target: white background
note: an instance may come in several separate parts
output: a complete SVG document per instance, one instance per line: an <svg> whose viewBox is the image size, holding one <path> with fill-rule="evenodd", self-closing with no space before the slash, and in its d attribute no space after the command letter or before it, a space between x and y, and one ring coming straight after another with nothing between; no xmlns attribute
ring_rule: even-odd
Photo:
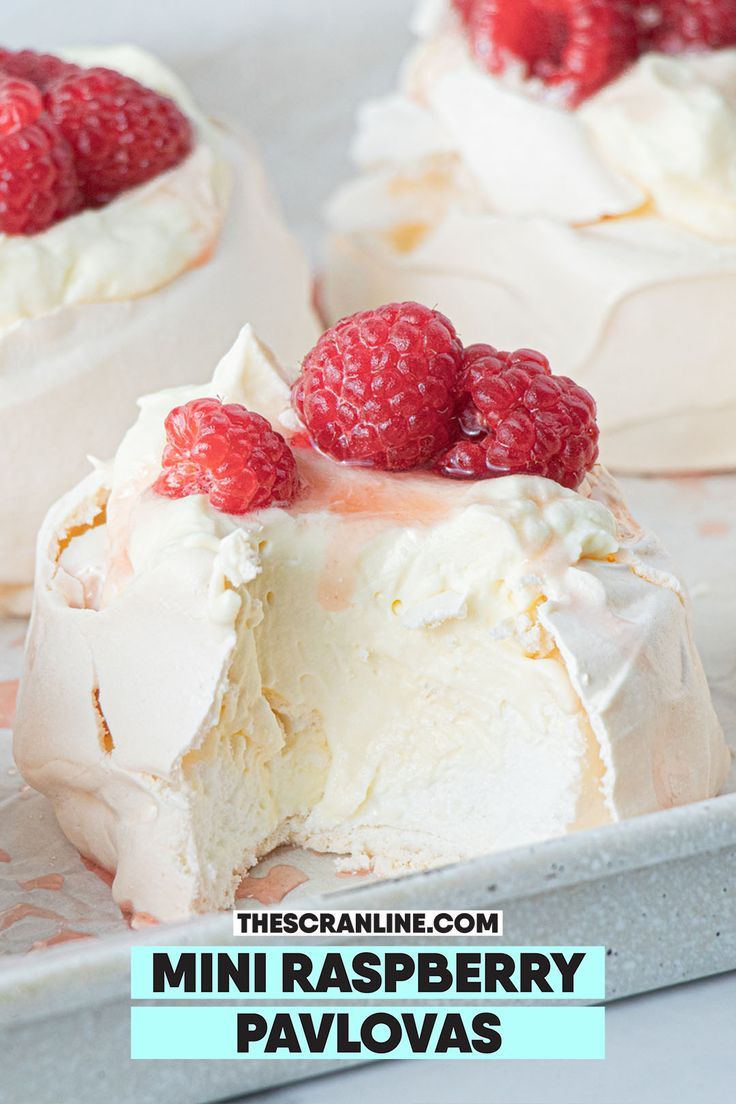
<svg viewBox="0 0 736 1104"><path fill-rule="evenodd" d="M2 0L2 39L7 45L51 48L55 45L133 42L153 50L180 72L205 106L248 127L257 137L289 220L317 263L321 236L319 212L333 184L349 174L348 147L355 108L364 97L389 91L410 38L405 26L413 0L116 0ZM721 1104L736 1099L736 974L612 1005L608 1011L608 1058L605 1063L423 1062L378 1064L259 1096L263 1104L339 1104L358 1097L362 1104L614 1104Z"/></svg>

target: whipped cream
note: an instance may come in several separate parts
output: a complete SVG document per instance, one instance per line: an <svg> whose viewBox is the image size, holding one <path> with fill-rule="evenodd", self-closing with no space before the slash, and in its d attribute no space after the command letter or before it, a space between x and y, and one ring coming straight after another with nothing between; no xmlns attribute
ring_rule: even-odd
<svg viewBox="0 0 736 1104"><path fill-rule="evenodd" d="M200 113L180 81L156 59L138 48L130 46L59 51L60 56L86 67L105 66L125 74L175 100L190 119L196 132L194 148L181 164L138 187L125 192L103 208L80 212L33 236L0 235L0 336L23 319L37 318L66 306L144 296L171 281L188 268L206 262L215 248L226 210L231 187L229 170L221 152L217 128Z"/></svg>
<svg viewBox="0 0 736 1104"><path fill-rule="evenodd" d="M635 181L645 202L664 220L718 241L736 242L736 48L705 53L670 57L655 54L642 57L628 72L581 106L579 117L598 148L602 160L624 178Z"/></svg>
<svg viewBox="0 0 736 1104"><path fill-rule="evenodd" d="M463 33L444 8L433 3L416 25L425 41L410 55L402 75L402 95L366 111L356 147L356 161L366 167L385 161L408 160L417 154L417 142L406 144L400 117L405 97L424 108L421 129L425 154L454 151L462 160L489 209L505 213L546 216L576 225L635 212L646 205L666 220L718 240L736 239L736 48L674 57L646 53L619 77L571 112L555 102L555 94L536 80L523 81L514 70L500 78L488 75L471 56Z"/></svg>
<svg viewBox="0 0 736 1104"><path fill-rule="evenodd" d="M52 509L40 539L35 607L15 734L15 759L29 782L50 795L64 831L80 850L115 872L114 895L165 920L231 904L239 875L280 841L347 855L385 873L448 862L712 795L722 784L729 759L689 630L687 599L660 548L631 521L610 478L597 468L578 494L541 478L517 476L464 485L421 473L395 475L339 465L306 449L295 450L304 490L289 510L272 508L239 518L220 515L202 495L168 501L149 490L160 466L164 417L173 405L208 393L255 408L277 426L290 425L288 382L272 358L247 327L208 385L149 396L111 464L103 465Z"/></svg>
<svg viewBox="0 0 736 1104"><path fill-rule="evenodd" d="M736 413L735 350L730 306L736 289L736 49L675 57L647 55L574 111L559 106L539 82L521 80L516 72L493 78L475 62L447 2L424 7L415 27L423 38L404 66L399 93L362 109L354 152L361 175L336 193L327 211L331 229L324 287L324 307L329 320L397 297L434 302L454 320L464 340L543 348L559 371L577 378L598 400L604 462L623 471L716 470L736 463L736 447L727 428Z"/></svg>

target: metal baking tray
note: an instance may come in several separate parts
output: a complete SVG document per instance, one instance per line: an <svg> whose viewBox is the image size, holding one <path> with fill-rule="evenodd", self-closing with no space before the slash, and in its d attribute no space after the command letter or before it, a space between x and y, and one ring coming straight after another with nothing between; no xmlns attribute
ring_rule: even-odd
<svg viewBox="0 0 736 1104"><path fill-rule="evenodd" d="M607 998L613 999L736 968L736 781L733 770L725 793L717 799L395 880L335 879L327 894L315 892L320 858L283 852L267 859L261 872L277 883L279 871L301 869L310 877L289 894L287 902L302 907L329 901L329 908L503 908L504 937L493 945L605 945L607 949ZM230 914L202 917L180 925L128 931L111 909L98 939L72 942L37 953L11 953L0 958L0 1040L5 1058L0 1088L1 1104L57 1104L60 1085L73 1086L76 1104L96 1104L103 1099L143 1104L175 1099L180 1104L200 1104L326 1072L335 1062L130 1062L129 1057L129 950L134 943L232 944ZM718 711L733 749L736 744L736 475L718 477L622 481L634 514L657 532L674 553L694 599L696 634ZM43 799L34 794L12 814L45 822ZM6 936L21 925L0 932L0 953ZM0 847L5 808L0 800ZM0 635L8 638L12 630L5 625Z"/></svg>

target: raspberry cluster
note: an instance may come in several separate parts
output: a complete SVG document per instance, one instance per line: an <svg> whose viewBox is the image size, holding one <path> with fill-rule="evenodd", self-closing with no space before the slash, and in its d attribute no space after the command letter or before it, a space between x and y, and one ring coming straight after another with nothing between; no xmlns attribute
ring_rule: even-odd
<svg viewBox="0 0 736 1104"><path fill-rule="evenodd" d="M50 55L0 49L0 233L31 235L84 208L105 205L125 190L142 184L179 163L192 147L192 128L189 121L171 100L112 70L101 68L85 69Z"/></svg>
<svg viewBox="0 0 736 1104"><path fill-rule="evenodd" d="M553 375L546 357L530 349L502 352L489 345L463 346L451 322L437 311L413 302L390 304L346 318L325 333L306 357L291 400L305 427L292 441L312 445L335 460L389 471L431 470L450 478L475 480L522 473L541 475L576 489L598 458L596 408L591 395L567 378ZM289 506L299 490L298 472L291 448L264 418L237 404L224 404L218 399L202 397L172 410L165 421L166 439L160 474L153 485L154 492L173 499L204 494L218 511L238 515L270 506Z"/></svg>
<svg viewBox="0 0 736 1104"><path fill-rule="evenodd" d="M453 0L453 5L464 26L475 58L492 74L501 74L511 67L521 67L525 76L539 78L548 86L557 89L561 100L574 107L614 79L643 53L650 50L672 53L736 46L736 0Z"/></svg>
<svg viewBox="0 0 736 1104"><path fill-rule="evenodd" d="M293 389L293 404L315 447L334 459L396 472L431 468L450 478L483 479L501 475L525 473L545 476L567 487L577 488L598 457L598 432L595 403L588 393L568 378L553 375L546 357L530 349L502 352L487 344L463 347L451 322L438 312L412 302L391 304L346 318L325 333L303 362L302 372Z"/></svg>

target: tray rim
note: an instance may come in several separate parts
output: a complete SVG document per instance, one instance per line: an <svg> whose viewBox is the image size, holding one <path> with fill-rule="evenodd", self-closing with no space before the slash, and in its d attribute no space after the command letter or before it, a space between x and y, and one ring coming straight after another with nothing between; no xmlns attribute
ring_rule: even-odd
<svg viewBox="0 0 736 1104"><path fill-rule="evenodd" d="M700 802L654 813L453 864L346 888L337 893L308 895L299 899L299 908L321 907L328 900L331 908L382 907L374 898L391 886L391 908L433 908L433 897L445 890L458 890L458 878L467 884L469 909L478 905L472 895L482 892L489 907L610 877L736 847L736 793L729 793ZM13 954L0 959L0 1028L103 1004L129 993L129 953L134 945L225 945L233 942L230 911L197 916L180 922L63 945L34 954ZM258 938L238 940L238 945L258 944ZM329 942L325 937L310 943Z"/></svg>

